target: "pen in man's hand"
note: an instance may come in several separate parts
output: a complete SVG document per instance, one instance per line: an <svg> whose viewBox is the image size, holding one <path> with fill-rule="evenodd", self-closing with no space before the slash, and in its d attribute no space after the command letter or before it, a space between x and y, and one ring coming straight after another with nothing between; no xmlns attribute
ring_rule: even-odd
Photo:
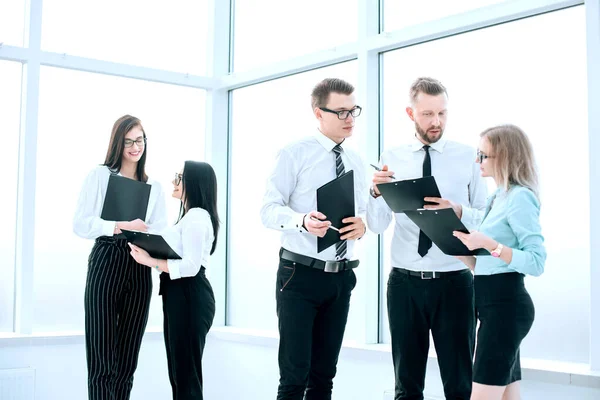
<svg viewBox="0 0 600 400"><path fill-rule="evenodd" d="M339 229L331 225L328 228L328 229L332 229L339 232ZM319 222L323 222L322 221L314 217L310 217L311 220Z"/></svg>
<svg viewBox="0 0 600 400"><path fill-rule="evenodd" d="M382 172L382 169L377 166L373 164L370 164L373 168L380 172ZM396 179L395 176L391 175L393 176L391 176L389 177L395 180Z"/></svg>

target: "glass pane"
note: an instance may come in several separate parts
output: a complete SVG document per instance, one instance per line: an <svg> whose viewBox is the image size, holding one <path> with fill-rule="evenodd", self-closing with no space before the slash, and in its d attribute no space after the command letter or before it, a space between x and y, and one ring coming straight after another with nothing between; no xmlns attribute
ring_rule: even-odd
<svg viewBox="0 0 600 400"><path fill-rule="evenodd" d="M358 24L357 19L357 0L333 0L327 1L307 0L290 7L289 3L278 0L235 0L234 37L234 70L239 71L329 48L355 41L357 37Z"/></svg>
<svg viewBox="0 0 600 400"><path fill-rule="evenodd" d="M0 118L0 131L2 135L0 150L0 160L2 160L2 196L0 196L0 221L3 221L3 227L0 231L0 274L2 278L0 282L0 332L13 332L13 323L15 272L15 238L17 203L19 143L21 92L21 84L22 64L14 62L0 61L0 110L2 110L2 118Z"/></svg>
<svg viewBox="0 0 600 400"><path fill-rule="evenodd" d="M205 91L195 89L47 67L42 67L40 81L38 152L37 157L35 268L34 331L82 330L84 324L83 303L88 257L93 241L79 238L72 232L72 220L83 181L91 169L104 162L113 122L123 114L131 114L141 119L148 138L147 172L149 176L161 183L166 196L170 222L174 224L179 208L179 201L170 198L173 174L181 168L186 159L202 160L204 153L204 133ZM158 275L153 273L154 284L149 327L162 327L161 299L156 295L158 291Z"/></svg>
<svg viewBox="0 0 600 400"><path fill-rule="evenodd" d="M44 4L42 46L43 50L105 60L199 75L206 74L208 14L207 0L173 0L167 3L138 0L104 0L100 1L56 0L45 0Z"/></svg>
<svg viewBox="0 0 600 400"><path fill-rule="evenodd" d="M317 124L311 111L310 94L315 84L326 77L337 77L355 84L358 74L356 62L348 62L240 89L233 91L232 108L232 150L230 206L231 214L230 248L236 250L230 253L228 289L228 321L231 326L263 330L277 331L277 318L275 310L275 275L277 270L280 245L280 233L263 227L259 214L266 185L278 152L285 145L315 132ZM364 336L364 279L365 269L356 268L358 284L353 291L345 340L356 341ZM264 109L267 104L269 109L269 124L264 124ZM260 143L260 154L247 150L256 147L256 143ZM252 228L258 234L248 235L248 227ZM363 253L358 242L358 258ZM350 144L357 145L353 137ZM289 110L294 110L292 117Z"/></svg>
<svg viewBox="0 0 600 400"><path fill-rule="evenodd" d="M0 2L0 43L4 43L6 45L23 46L25 13L25 0L4 0Z"/></svg>
<svg viewBox="0 0 600 400"><path fill-rule="evenodd" d="M449 91L450 111L445 137L477 147L480 133L486 128L503 123L512 123L522 127L532 140L541 177L542 227L548 253L544 274L540 278L528 277L525 282L536 306L536 320L522 347L522 357L587 363L589 351L589 282L590 278L589 241L589 176L586 75L585 14L583 7L576 7L388 53L383 56L384 120L384 147L389 148L411 139L415 126L404 113L410 84L417 76L432 76L442 81ZM551 183L566 180L577 192L577 219L552 218L552 212L573 207L573 194ZM386 234L384 257L386 261L384 276L389 272L389 243L391 231ZM384 335L389 343L387 312L383 307ZM556 330L556 320L570 329ZM444 62L430 63L431 53ZM564 151L570 145L574 151Z"/></svg>
<svg viewBox="0 0 600 400"><path fill-rule="evenodd" d="M395 0L383 0L383 16L384 30L389 32L407 27L416 25L420 23L431 21L490 5L507 1L508 0L455 0L451 1L443 0L424 0L409 3Z"/></svg>

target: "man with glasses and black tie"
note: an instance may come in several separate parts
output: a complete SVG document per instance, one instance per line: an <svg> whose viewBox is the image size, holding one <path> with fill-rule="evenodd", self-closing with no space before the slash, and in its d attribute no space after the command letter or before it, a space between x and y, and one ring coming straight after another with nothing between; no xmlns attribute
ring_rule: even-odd
<svg viewBox="0 0 600 400"><path fill-rule="evenodd" d="M381 156L382 171L375 172L367 210L368 227L375 233L383 233L395 216L395 226L391 246L391 269L387 290L388 313L392 345L392 355L395 373L395 400L422 400L423 395L430 331L433 338L446 399L470 399L472 384L472 364L475 334L473 276L461 261L454 257L446 255L404 214L394 214L380 195L377 184L391 182L394 175L397 180L411 179L433 175L444 198L424 198L424 202L434 203L423 208L452 208L468 229L478 226L484 210L487 192L475 162L475 150L465 145L443 139L447 116L447 90L439 81L431 78L419 78L410 87L410 104L406 109L408 115L415 124L415 137L412 143L386 151Z"/></svg>
<svg viewBox="0 0 600 400"><path fill-rule="evenodd" d="M339 229L342 241L318 253L317 248L317 237L323 237L332 226L326 215L317 211L316 189L350 170L354 170L354 195L356 216L365 213L368 193L367 177L363 162L358 153L345 146L345 139L352 135L356 117L360 116L361 108L355 104L354 87L341 79L325 79L314 87L312 94L312 108L319 125L315 134L284 147L279 153L274 170L268 181L260 217L265 227L282 231L282 245L276 283L276 296L280 338L279 354L280 381L277 400L320 400L331 399L334 376L348 315L351 292L356 284L356 277L352 269L358 266L358 260L353 259L354 241L361 238L367 231L363 220L359 216L343 219L344 226Z"/></svg>

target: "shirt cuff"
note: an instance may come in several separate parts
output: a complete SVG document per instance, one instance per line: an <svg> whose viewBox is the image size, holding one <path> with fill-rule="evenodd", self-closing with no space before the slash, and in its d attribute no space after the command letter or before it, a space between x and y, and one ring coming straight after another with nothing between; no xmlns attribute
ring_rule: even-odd
<svg viewBox="0 0 600 400"><path fill-rule="evenodd" d="M115 231L116 226L116 222L114 221L104 221L103 219L102 224L102 236L113 236Z"/></svg>
<svg viewBox="0 0 600 400"><path fill-rule="evenodd" d="M172 280L181 278L180 265L179 260L167 260L167 264L168 266L170 279Z"/></svg>
<svg viewBox="0 0 600 400"><path fill-rule="evenodd" d="M291 216L289 224L280 224L277 228L282 231L291 231L300 233L304 233L309 232L303 228L303 221L306 214L302 213L295 213Z"/></svg>

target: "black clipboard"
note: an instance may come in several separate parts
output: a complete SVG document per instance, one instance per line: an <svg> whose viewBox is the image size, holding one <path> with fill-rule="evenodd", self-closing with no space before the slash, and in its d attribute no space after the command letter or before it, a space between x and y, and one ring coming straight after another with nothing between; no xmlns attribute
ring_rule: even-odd
<svg viewBox="0 0 600 400"><path fill-rule="evenodd" d="M430 210L423 209L413 210L405 210L405 215L413 221L436 245L444 254L455 256L480 255L491 255L488 251L484 249L469 250L459 239L453 236L453 231L460 231L465 233L469 233L468 229L464 226L455 213L453 209L449 208L444 209Z"/></svg>
<svg viewBox="0 0 600 400"><path fill-rule="evenodd" d="M139 218L144 222L146 217L151 188L150 184L120 176L112 173L109 179L106 194L101 215L101 219L108 221L131 221Z"/></svg>
<svg viewBox="0 0 600 400"><path fill-rule="evenodd" d="M342 223L343 219L355 216L354 181L354 171L350 170L339 177L325 184L317 189L317 211L323 213L334 227L339 229L346 225ZM339 232L333 229L328 229L325 237L317 237L317 251L319 253L342 240Z"/></svg>
<svg viewBox="0 0 600 400"><path fill-rule="evenodd" d="M423 208L424 205L436 204L422 200L426 197L442 197L434 177L429 175L426 177L378 184L377 187L387 204L394 213L402 213L406 210L414 210Z"/></svg>
<svg viewBox="0 0 600 400"><path fill-rule="evenodd" d="M159 259L182 259L167 243L161 235L153 234L144 232L125 230L120 230L125 236L128 241L145 250L153 257Z"/></svg>

